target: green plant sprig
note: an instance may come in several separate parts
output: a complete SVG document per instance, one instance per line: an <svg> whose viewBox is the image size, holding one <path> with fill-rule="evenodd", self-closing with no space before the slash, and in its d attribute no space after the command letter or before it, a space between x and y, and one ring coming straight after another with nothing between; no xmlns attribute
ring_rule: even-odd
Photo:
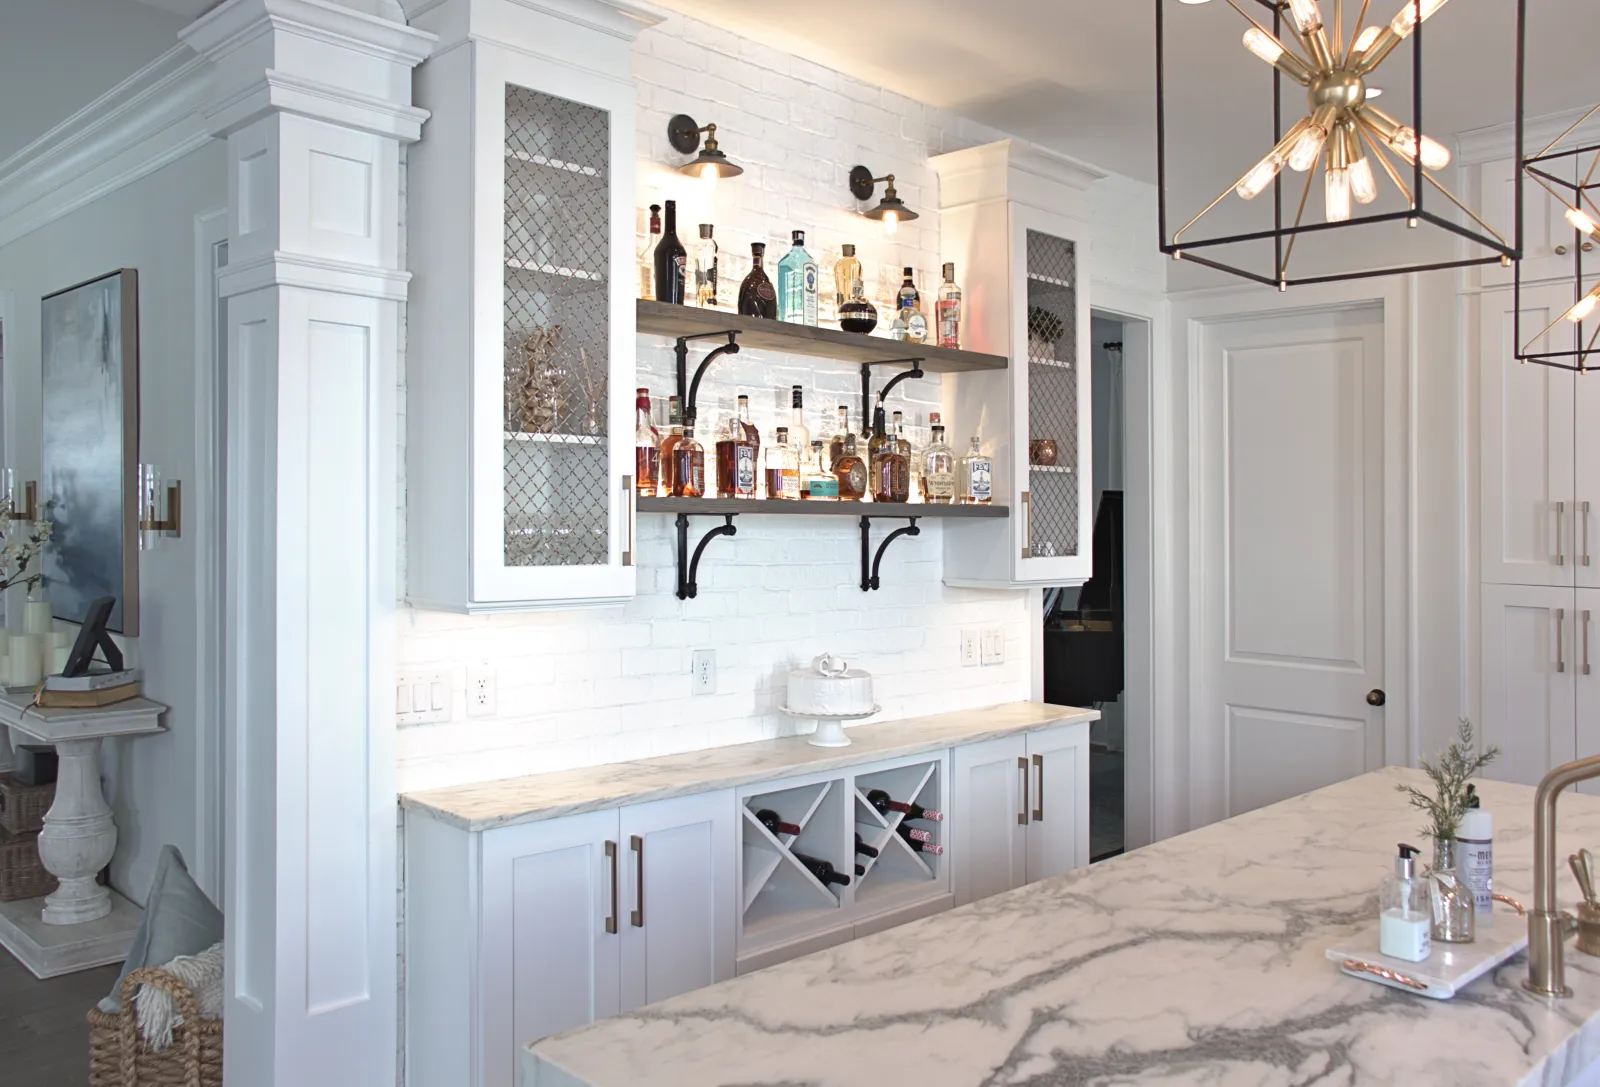
<svg viewBox="0 0 1600 1087"><path fill-rule="evenodd" d="M1497 745L1475 754L1472 723L1463 717L1459 723L1457 737L1439 756L1436 763L1423 758L1419 764L1435 785L1436 795L1430 796L1413 786L1397 785L1396 790L1407 795L1411 806L1428 816L1430 825L1422 829L1420 833L1437 841L1448 841L1454 838L1467 807L1466 783L1479 773L1501 753Z"/></svg>

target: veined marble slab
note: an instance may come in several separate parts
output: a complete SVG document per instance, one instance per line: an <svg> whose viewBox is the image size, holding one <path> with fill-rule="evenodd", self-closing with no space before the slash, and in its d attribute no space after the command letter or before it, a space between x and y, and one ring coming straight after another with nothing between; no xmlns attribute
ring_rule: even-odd
<svg viewBox="0 0 1600 1087"><path fill-rule="evenodd" d="M1600 1055L1600 962L1567 946L1567 979L1575 997L1553 1002L1522 991L1526 959L1521 954L1450 1001L1421 998L1347 976L1324 958L1324 948L1373 919L1377 888L1400 841L1419 843L1419 817L1395 791L1396 783L1424 781L1417 771L1389 768L1243 815L1100 864L541 1041L520 1053L523 1087L823 1087L1184 1084L1211 1087L1565 1085ZM1497 889L1531 902L1533 788L1490 782L1481 785L1484 805L1495 815ZM1567 794L1561 801L1559 855L1600 843L1600 798ZM1560 898L1570 905L1578 895L1563 869ZM1495 924L1517 925L1515 914L1501 914Z"/></svg>
<svg viewBox="0 0 1600 1087"><path fill-rule="evenodd" d="M1099 720L1100 712L1029 702L1018 702L882 723L859 725L846 730L852 746L844 748L812 747L802 735L646 759L403 794L401 803L471 832L744 785L796 774L821 772L1071 723Z"/></svg>

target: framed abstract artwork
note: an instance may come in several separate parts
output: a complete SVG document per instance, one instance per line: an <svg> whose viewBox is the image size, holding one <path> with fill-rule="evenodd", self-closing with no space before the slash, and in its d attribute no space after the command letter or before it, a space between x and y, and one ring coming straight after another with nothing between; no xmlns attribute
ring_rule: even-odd
<svg viewBox="0 0 1600 1087"><path fill-rule="evenodd" d="M43 568L53 611L57 617L81 623L94 599L111 595L116 601L106 628L133 637L139 630L137 506L138 392L138 283L136 270L124 269L50 295L42 300L41 349L42 379L42 488L54 525L51 545L45 552Z"/></svg>

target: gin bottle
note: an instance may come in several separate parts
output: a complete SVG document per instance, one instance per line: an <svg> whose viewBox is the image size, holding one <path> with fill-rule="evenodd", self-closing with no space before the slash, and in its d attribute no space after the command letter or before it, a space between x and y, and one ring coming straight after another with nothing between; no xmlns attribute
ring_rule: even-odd
<svg viewBox="0 0 1600 1087"><path fill-rule="evenodd" d="M694 253L694 279L696 304L701 307L712 308L718 304L718 248L713 237L713 225L702 223L699 227L699 242Z"/></svg>
<svg viewBox="0 0 1600 1087"><path fill-rule="evenodd" d="M817 292L818 270L814 260L804 247L804 231L795 229L792 233L793 248L780 261L778 272L779 317L782 321L815 327L818 321Z"/></svg>
<svg viewBox="0 0 1600 1087"><path fill-rule="evenodd" d="M992 461L981 452L980 438L973 435L969 453L961 459L958 476L959 486L959 499L962 504L989 504L992 499Z"/></svg>
<svg viewBox="0 0 1600 1087"><path fill-rule="evenodd" d="M940 288L935 305L938 345L942 347L959 348L959 330L961 319L961 290L954 280L954 263L947 262L943 266L944 281Z"/></svg>

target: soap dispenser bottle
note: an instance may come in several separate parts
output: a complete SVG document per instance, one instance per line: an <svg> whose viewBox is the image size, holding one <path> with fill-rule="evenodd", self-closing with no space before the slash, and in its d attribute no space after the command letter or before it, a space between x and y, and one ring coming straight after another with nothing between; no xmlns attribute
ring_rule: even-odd
<svg viewBox="0 0 1600 1087"><path fill-rule="evenodd" d="M1431 951L1429 892L1425 880L1417 878L1415 857L1418 852L1416 847L1400 843L1393 873L1384 879L1379 891L1380 925L1380 951L1385 956L1409 962L1420 962L1429 958Z"/></svg>

